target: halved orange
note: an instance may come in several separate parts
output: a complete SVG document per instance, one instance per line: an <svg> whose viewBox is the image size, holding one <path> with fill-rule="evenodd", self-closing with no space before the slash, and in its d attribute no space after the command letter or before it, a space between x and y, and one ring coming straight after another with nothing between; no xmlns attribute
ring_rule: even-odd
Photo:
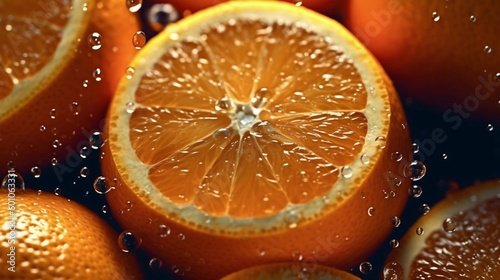
<svg viewBox="0 0 500 280"><path fill-rule="evenodd" d="M383 270L384 279L500 279L500 180L494 180L470 187L451 195L431 208L430 212L419 219L409 230L400 242L400 246L390 254Z"/></svg>
<svg viewBox="0 0 500 280"><path fill-rule="evenodd" d="M135 14L129 12L123 0L100 1L96 0L74 0L40 1L36 0L16 1L8 1L0 0L0 164L0 173L3 177L7 171L7 163L12 162L18 172L27 172L32 167L46 167L57 162L66 165L64 171L75 167L75 163L66 163L68 155L77 154L86 142L78 143L100 129L100 122L104 117L108 105L119 81L125 74L128 63L137 51L132 44L132 37L140 28Z"/></svg>
<svg viewBox="0 0 500 280"><path fill-rule="evenodd" d="M411 148L409 132L398 97L382 68L358 41L337 22L305 8L282 2L251 1L225 3L202 11L171 25L149 42L133 61L134 75L122 80L109 111L102 165L103 174L115 189L108 192L107 199L115 217L123 227L136 232L146 250L189 279L214 279L243 268L266 263L298 260L307 263L321 263L343 268L358 264L379 246L394 226L391 222L401 211L407 199L411 174L405 172Z"/></svg>
<svg viewBox="0 0 500 280"><path fill-rule="evenodd" d="M288 280L334 280L359 280L360 278L350 273L330 267L319 265L308 270L300 269L301 265L296 263L278 263L274 264L268 264L244 269L221 278L221 280L273 280L277 279Z"/></svg>

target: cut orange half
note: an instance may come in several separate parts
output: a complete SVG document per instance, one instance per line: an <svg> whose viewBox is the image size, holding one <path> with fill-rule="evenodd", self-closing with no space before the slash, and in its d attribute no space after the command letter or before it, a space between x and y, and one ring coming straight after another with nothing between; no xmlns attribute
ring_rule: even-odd
<svg viewBox="0 0 500 280"><path fill-rule="evenodd" d="M275 264L268 264L244 269L221 278L221 280L273 280L277 279L288 280L301 280L305 279L312 280L361 280L356 276L344 271L329 267L319 265L308 270L300 269L301 265L296 263L279 263Z"/></svg>
<svg viewBox="0 0 500 280"><path fill-rule="evenodd" d="M74 0L40 1L36 0L16 1L8 1L0 0L0 174L6 175L8 162L20 172L28 172L31 167L45 167L58 162L65 165L66 171L76 166L75 162L66 163L68 155L78 153L78 148L82 148L84 143L77 144L81 139L88 138L91 132L99 130L99 122L104 118L107 107L119 81L124 74L128 63L136 52L132 42L132 36L140 28L136 16L127 9L123 0L100 1L96 0Z"/></svg>
<svg viewBox="0 0 500 280"><path fill-rule="evenodd" d="M172 25L148 43L133 61L134 75L122 80L109 112L107 137L102 164L103 174L114 187L107 195L112 210L122 226L137 232L145 249L190 279L213 279L246 267L265 263L297 260L327 264L346 268L364 259L386 238L392 227L391 218L400 214L408 196L409 179L402 173L411 149L409 133L398 97L381 67L357 40L337 22L307 9L283 2L227 2L202 11Z"/></svg>
<svg viewBox="0 0 500 280"><path fill-rule="evenodd" d="M390 254L383 270L383 279L500 279L500 223L500 181L495 180L467 188L446 198L431 208L429 213L421 217L409 230L400 242L400 246Z"/></svg>

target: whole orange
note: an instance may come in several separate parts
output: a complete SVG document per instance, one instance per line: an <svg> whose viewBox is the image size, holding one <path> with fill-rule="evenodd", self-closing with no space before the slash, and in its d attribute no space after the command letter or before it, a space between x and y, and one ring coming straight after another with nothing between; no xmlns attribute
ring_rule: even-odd
<svg viewBox="0 0 500 280"><path fill-rule="evenodd" d="M52 1L48 4L42 1L32 0L19 2L0 0L0 21L2 25L0 35L0 174L6 174L7 163L12 162L18 172L25 172L34 166L47 167L54 163L56 169L63 173L76 165L68 162L68 156L77 153L86 145L90 150L88 139L95 131L100 130L100 125L119 79L124 75L129 61L137 51L132 42L132 37L140 28L135 14L128 10L123 0L99 1L95 0L85 1Z"/></svg>
<svg viewBox="0 0 500 280"><path fill-rule="evenodd" d="M2 264L0 271L0 279L141 279L142 273L134 254L122 252L118 245L118 235L113 229L94 213L77 203L50 193L40 193L30 189L23 192L18 189L14 189L5 184L0 193L0 260Z"/></svg>
<svg viewBox="0 0 500 280"><path fill-rule="evenodd" d="M500 22L500 2L494 0L476 1L472 0L456 1L443 1L377 0L371 1L351 0L347 7L345 22L348 27L374 54L380 61L402 94L443 110L443 120L452 125L454 129L459 127L463 119L471 117L478 117L500 121L500 105L498 95L500 91L500 41L496 39Z"/></svg>

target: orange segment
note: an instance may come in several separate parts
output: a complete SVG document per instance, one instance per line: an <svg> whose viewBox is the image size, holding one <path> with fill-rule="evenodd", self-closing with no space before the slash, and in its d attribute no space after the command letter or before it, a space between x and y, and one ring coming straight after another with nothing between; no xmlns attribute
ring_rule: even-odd
<svg viewBox="0 0 500 280"><path fill-rule="evenodd" d="M391 153L401 153L408 164L411 146L403 112L396 93L381 67L354 37L336 22L304 8L282 2L268 1L246 1L222 4L183 19L152 39L131 63L136 73L129 79L123 79L111 106L106 131L108 135L102 165L104 177L117 178L117 187L108 196L110 206L124 227L136 230L143 238L143 247L167 262L190 268L185 271L187 279L214 279L241 268L264 263L292 260L297 250L306 258L321 258L318 262L345 268L360 261L378 246L391 230L390 218L399 214L406 201L410 179L399 173L406 163L391 159ZM156 233L160 225L166 225L184 239L159 239ZM322 249L317 240L333 240L331 235L338 237L327 246L327 257L316 257ZM388 185L387 173L401 177L401 185ZM367 240L365 233L371 228L378 228L377 233ZM376 207L378 215L371 217L366 214L369 207ZM175 253L191 255L189 259L181 260L175 257ZM134 206L128 211L119 211L126 204ZM260 248L268 248L263 256L258 253ZM384 199L383 193L392 194Z"/></svg>
<svg viewBox="0 0 500 280"><path fill-rule="evenodd" d="M500 275L498 269L500 263L498 241L500 237L500 228L498 224L500 217L500 184L497 180L476 185L454 194L434 206L428 214L420 218L404 237L401 241L401 246L393 251L389 257L384 270L384 276L388 279L393 276L398 276L404 279L432 279L440 277L451 279L465 278L470 279L497 279Z"/></svg>

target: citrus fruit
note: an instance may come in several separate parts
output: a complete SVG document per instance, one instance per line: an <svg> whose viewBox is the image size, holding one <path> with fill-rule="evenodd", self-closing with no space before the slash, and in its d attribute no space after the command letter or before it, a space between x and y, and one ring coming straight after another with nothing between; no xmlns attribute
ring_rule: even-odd
<svg viewBox="0 0 500 280"><path fill-rule="evenodd" d="M2 1L0 3L0 124L0 174L7 174L7 162L12 162L18 172L25 172L34 166L42 168L58 162L67 166L66 157L84 146L84 142L78 143L83 139L87 139L98 130L117 84L125 72L128 62L137 51L132 43L132 37L139 27L136 15L128 11L123 0L101 1L64 0L42 1L33 0L21 1Z"/></svg>
<svg viewBox="0 0 500 280"><path fill-rule="evenodd" d="M375 55L393 80L399 93L442 110L444 121L451 124L456 130L463 119L477 117L498 121L500 108L498 93L500 85L500 71L498 67L500 60L500 42L495 38L500 19L497 15L500 10L500 2L492 0L484 1L437 1L379 0L373 1L351 0L348 5L344 21L348 27Z"/></svg>
<svg viewBox="0 0 500 280"><path fill-rule="evenodd" d="M138 264L133 254L122 252L118 246L118 234L107 224L91 211L76 203L50 193L42 193L29 189L22 193L19 189L10 188L7 183L0 193L0 214L1 218L0 253L0 259L2 266L0 273L0 278L5 279L102 279L103 275L108 279L139 279L142 275Z"/></svg>
<svg viewBox="0 0 500 280"><path fill-rule="evenodd" d="M496 180L487 182L470 187L449 196L431 208L429 213L423 216L410 228L401 241L399 247L393 250L389 256L384 268L384 279L498 279L500 275L500 250L499 246L500 232L500 182Z"/></svg>
<svg viewBox="0 0 500 280"><path fill-rule="evenodd" d="M244 269L221 278L221 280L271 280L275 279L290 280L308 279L313 280L352 280L361 279L347 272L326 266L319 265L309 270L302 270L300 264L294 263L277 263L275 264L268 264Z"/></svg>
<svg viewBox="0 0 500 280"><path fill-rule="evenodd" d="M102 172L107 181L107 199L115 217L123 227L132 230L143 241L142 247L188 279L216 278L246 267L273 262L300 260L346 268L364 259L386 238L407 200L410 180L409 159L411 145L403 111L397 95L380 65L350 33L335 21L305 8L278 1L224 3L199 12L171 25L150 41L131 62L135 74L122 79L109 110L104 137Z"/></svg>

